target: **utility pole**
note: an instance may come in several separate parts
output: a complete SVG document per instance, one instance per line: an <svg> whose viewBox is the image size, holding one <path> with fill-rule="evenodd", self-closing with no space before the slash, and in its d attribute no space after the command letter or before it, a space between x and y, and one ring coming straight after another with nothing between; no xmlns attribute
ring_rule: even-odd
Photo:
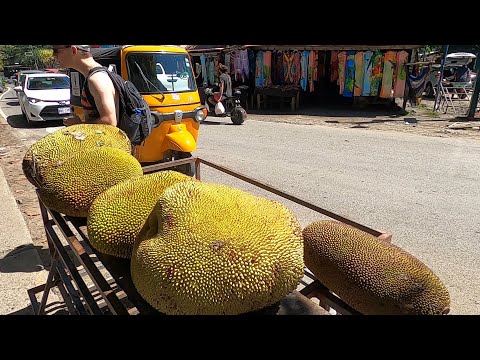
<svg viewBox="0 0 480 360"><path fill-rule="evenodd" d="M480 82L476 77L475 82L475 84L473 93L471 98L470 103L469 109L467 114L467 118L474 118L478 102L480 87ZM477 57L475 60L475 71L477 75L477 77L479 76L480 66L480 61L478 61L478 57L480 56L480 51L477 52Z"/></svg>
<svg viewBox="0 0 480 360"><path fill-rule="evenodd" d="M449 45L444 45L444 53L440 69L440 76L437 84L437 88L434 105L433 110L433 111L437 111L437 103L441 93L440 88L441 90L441 84L443 80L443 76L444 68L446 60L446 55L447 57Z"/></svg>

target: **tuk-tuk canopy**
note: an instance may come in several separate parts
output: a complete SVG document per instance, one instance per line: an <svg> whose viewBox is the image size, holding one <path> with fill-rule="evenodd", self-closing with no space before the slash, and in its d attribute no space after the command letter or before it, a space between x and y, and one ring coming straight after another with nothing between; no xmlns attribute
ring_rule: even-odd
<svg viewBox="0 0 480 360"><path fill-rule="evenodd" d="M118 47L104 48L91 48L91 53L93 58L97 61L112 61L120 59L121 54L120 53L122 49L126 47L127 46L116 46Z"/></svg>

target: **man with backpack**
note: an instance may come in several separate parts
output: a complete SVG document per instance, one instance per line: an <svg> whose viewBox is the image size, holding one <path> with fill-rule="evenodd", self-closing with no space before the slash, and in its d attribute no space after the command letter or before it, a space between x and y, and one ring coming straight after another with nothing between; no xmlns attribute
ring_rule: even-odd
<svg viewBox="0 0 480 360"><path fill-rule="evenodd" d="M53 55L61 66L67 68L72 68L78 71L85 77L86 81L83 87L81 97L81 101L85 114L85 123L108 124L114 126L118 126L119 112L119 96L111 79L106 71L95 71L93 74L92 70L102 66L94 60L91 54L89 45L53 45ZM77 114L72 114L74 117L64 118L64 125L68 126L82 122Z"/></svg>

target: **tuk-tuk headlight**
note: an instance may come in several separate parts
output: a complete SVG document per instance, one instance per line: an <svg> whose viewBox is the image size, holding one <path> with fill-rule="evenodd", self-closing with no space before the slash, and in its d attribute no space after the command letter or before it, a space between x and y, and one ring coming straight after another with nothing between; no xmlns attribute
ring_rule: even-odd
<svg viewBox="0 0 480 360"><path fill-rule="evenodd" d="M205 118L204 112L201 109L197 111L195 115L195 120L198 122L200 122L204 120Z"/></svg>

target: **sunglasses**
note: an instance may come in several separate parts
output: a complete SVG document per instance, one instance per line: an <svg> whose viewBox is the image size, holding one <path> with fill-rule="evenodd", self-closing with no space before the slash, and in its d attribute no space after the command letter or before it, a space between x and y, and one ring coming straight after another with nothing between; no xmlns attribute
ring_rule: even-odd
<svg viewBox="0 0 480 360"><path fill-rule="evenodd" d="M70 48L72 46L70 45L66 45L68 46L57 47L53 48L53 54L56 55L60 49Z"/></svg>

